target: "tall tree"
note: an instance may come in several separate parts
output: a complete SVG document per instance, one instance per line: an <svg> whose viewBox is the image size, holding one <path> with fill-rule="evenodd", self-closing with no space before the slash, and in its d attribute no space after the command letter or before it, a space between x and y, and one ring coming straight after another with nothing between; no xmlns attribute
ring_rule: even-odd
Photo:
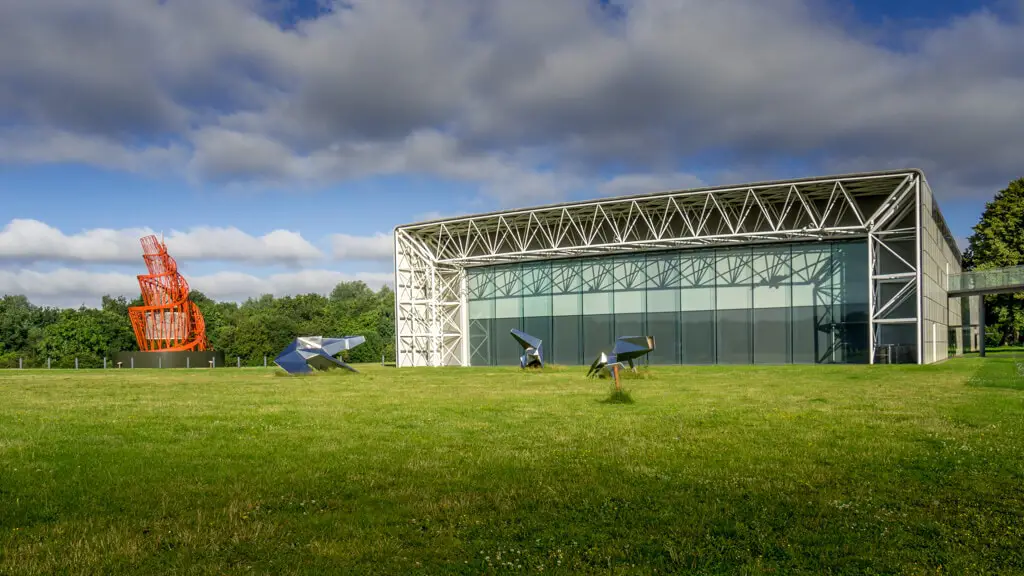
<svg viewBox="0 0 1024 576"><path fill-rule="evenodd" d="M969 246L963 255L966 269L983 270L1024 264L1024 178L1020 178L1009 183L1007 188L998 192L992 201L987 203L978 223L973 229L974 233L969 238ZM986 310L986 325L992 338L1000 344L1019 343L1024 326L1024 293L985 296Z"/></svg>

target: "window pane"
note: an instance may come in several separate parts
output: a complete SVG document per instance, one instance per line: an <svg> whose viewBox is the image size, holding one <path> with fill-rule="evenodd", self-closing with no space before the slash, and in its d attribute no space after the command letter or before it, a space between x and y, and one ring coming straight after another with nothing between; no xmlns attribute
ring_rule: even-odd
<svg viewBox="0 0 1024 576"><path fill-rule="evenodd" d="M522 349L510 334L512 329L522 329L520 318L499 318L492 321L491 340L491 348L495 365L518 365Z"/></svg>
<svg viewBox="0 0 1024 576"><path fill-rule="evenodd" d="M680 364L679 352L681 343L679 333L681 327L679 312L648 312L646 334L655 337L655 350L648 355L651 364Z"/></svg>
<svg viewBox="0 0 1024 576"><path fill-rule="evenodd" d="M790 326L790 308L757 308L753 311L754 317L754 363L779 364L792 362Z"/></svg>
<svg viewBox="0 0 1024 576"><path fill-rule="evenodd" d="M677 289L680 285L680 269L679 254L675 252L648 254L646 260L647 281L646 286L649 291L661 289Z"/></svg>
<svg viewBox="0 0 1024 576"><path fill-rule="evenodd" d="M833 244L833 273L832 277L833 309L833 320L836 324L836 361L850 363L867 363L869 358L867 321L868 317L868 263L866 242L843 242Z"/></svg>
<svg viewBox="0 0 1024 576"><path fill-rule="evenodd" d="M681 356L682 362L688 364L713 364L715 360L715 311L687 311L681 312L682 351Z"/></svg>
<svg viewBox="0 0 1024 576"><path fill-rule="evenodd" d="M615 338L627 336L643 336L647 335L644 324L644 314L639 314L629 313L627 314L614 314L615 321L614 334Z"/></svg>
<svg viewBox="0 0 1024 576"><path fill-rule="evenodd" d="M751 352L752 344L751 309L735 309L731 310L717 310L717 360L719 364L748 364L752 362Z"/></svg>
<svg viewBox="0 0 1024 576"><path fill-rule="evenodd" d="M749 248L716 250L716 304L718 310L750 309L752 301L752 256Z"/></svg>
<svg viewBox="0 0 1024 576"><path fill-rule="evenodd" d="M470 320L469 324L470 352L470 361L472 366L488 366L493 365L490 343L491 320L487 319L480 320Z"/></svg>
<svg viewBox="0 0 1024 576"><path fill-rule="evenodd" d="M553 335L550 347L545 342L545 351L551 355L551 361L557 364L568 365L580 365L584 363L582 356L581 315L573 316L557 316L552 319Z"/></svg>
<svg viewBox="0 0 1024 576"><path fill-rule="evenodd" d="M680 253L680 320L681 362L688 364L713 364L715 360L715 279L716 275L715 262L715 255L713 251L696 251Z"/></svg>
<svg viewBox="0 0 1024 576"><path fill-rule="evenodd" d="M649 289L647 295L647 319L646 334L655 337L655 349L649 356L650 364L680 364L681 332L681 318L679 314L679 288L674 289Z"/></svg>
<svg viewBox="0 0 1024 576"><path fill-rule="evenodd" d="M610 313L602 315L583 315L583 323L584 363L590 363L601 352L611 352L614 343L613 326L613 317Z"/></svg>
<svg viewBox="0 0 1024 576"><path fill-rule="evenodd" d="M792 310L792 327L793 359L794 363L812 363L827 362L831 360L831 331L830 314L827 308L822 306L795 306Z"/></svg>
<svg viewBox="0 0 1024 576"><path fill-rule="evenodd" d="M553 332L552 327L552 319L549 315L545 317L525 317L523 321L524 331L529 334L542 340L542 345L545 355L544 362L552 362L550 357ZM521 345L518 352L522 353ZM511 336L507 337L514 342ZM519 342L516 342L517 347Z"/></svg>
<svg viewBox="0 0 1024 576"><path fill-rule="evenodd" d="M755 247L752 251L753 295L753 361L757 363L778 364L791 362L791 330L792 276L790 246L786 245L778 246Z"/></svg>
<svg viewBox="0 0 1024 576"><path fill-rule="evenodd" d="M580 316L582 313L582 296L579 294L565 294L563 295L556 295L552 297L552 312L554 316Z"/></svg>

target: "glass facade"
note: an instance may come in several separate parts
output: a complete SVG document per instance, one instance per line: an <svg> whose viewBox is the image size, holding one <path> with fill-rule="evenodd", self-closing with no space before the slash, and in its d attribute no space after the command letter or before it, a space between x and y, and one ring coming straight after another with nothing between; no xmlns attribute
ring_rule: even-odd
<svg viewBox="0 0 1024 576"><path fill-rule="evenodd" d="M587 365L602 351L610 351L616 336L654 335L657 349L648 356L651 364L710 364L867 363L868 263L865 241L781 244L544 261L467 269L470 359L472 365L517 365L521 349L508 333L515 327L543 340L547 362L566 365Z"/></svg>

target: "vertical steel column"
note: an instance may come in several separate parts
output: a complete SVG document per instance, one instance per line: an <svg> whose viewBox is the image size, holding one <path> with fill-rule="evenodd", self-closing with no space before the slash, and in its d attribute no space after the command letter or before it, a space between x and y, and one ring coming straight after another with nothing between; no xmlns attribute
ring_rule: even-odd
<svg viewBox="0 0 1024 576"><path fill-rule="evenodd" d="M429 365L435 367L441 366L440 355L440 328L438 322L437 311L438 307L437 274L432 264L427 268L430 275L430 328L429 333L430 343L430 354Z"/></svg>
<svg viewBox="0 0 1024 576"><path fill-rule="evenodd" d="M467 367L471 365L469 351L469 335L468 302L468 283L466 269L462 268L460 271L460 280L459 299L460 305L461 353L461 365Z"/></svg>
<svg viewBox="0 0 1024 576"><path fill-rule="evenodd" d="M982 294L978 296L979 300L979 357L985 357L986 353L985 332L985 317L986 313L984 295Z"/></svg>
<svg viewBox="0 0 1024 576"><path fill-rule="evenodd" d="M869 281L868 290L869 303L868 326L868 342L869 364L874 364L875 353L875 333L874 316L875 306L874 281L875 272L874 249L874 236L869 232L867 240L868 248Z"/></svg>
<svg viewBox="0 0 1024 576"><path fill-rule="evenodd" d="M919 176L915 176L915 217L916 271L917 313L916 325L917 331L917 364L923 364L924 355L923 344L924 337L923 300L922 263L922 245L921 180Z"/></svg>
<svg viewBox="0 0 1024 576"><path fill-rule="evenodd" d="M395 273L395 281L394 292L395 296L394 309L394 336L395 364L398 368L402 367L402 362L401 333L402 335L401 324L400 306L401 296L400 291L401 277L402 273L399 267L399 244L398 231L397 227L393 231L393 262Z"/></svg>

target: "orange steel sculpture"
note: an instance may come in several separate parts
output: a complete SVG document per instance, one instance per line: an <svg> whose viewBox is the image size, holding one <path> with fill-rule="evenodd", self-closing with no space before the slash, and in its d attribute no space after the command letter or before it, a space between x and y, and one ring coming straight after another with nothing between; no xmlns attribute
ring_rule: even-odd
<svg viewBox="0 0 1024 576"><path fill-rule="evenodd" d="M188 299L189 287L185 279L178 273L176 262L168 253L165 244L152 235L141 239L145 260L149 274L137 276L145 305L129 308L130 319L141 351L204 351L208 347L203 316L197 306Z"/></svg>

